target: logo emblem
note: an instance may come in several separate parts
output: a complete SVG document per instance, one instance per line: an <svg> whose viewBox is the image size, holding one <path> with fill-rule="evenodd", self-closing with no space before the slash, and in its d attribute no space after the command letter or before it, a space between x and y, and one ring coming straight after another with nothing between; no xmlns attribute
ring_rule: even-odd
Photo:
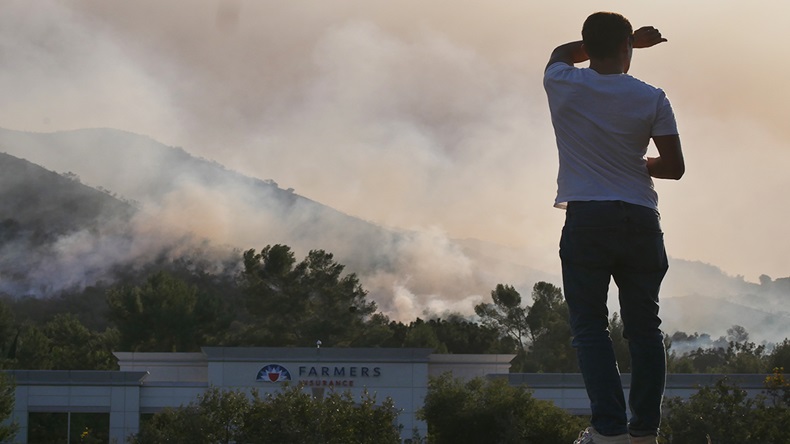
<svg viewBox="0 0 790 444"><path fill-rule="evenodd" d="M283 382L292 380L291 376L288 370L284 367L280 365L276 364L269 364L261 369L258 373L256 379L258 381L268 382L273 383Z"/></svg>

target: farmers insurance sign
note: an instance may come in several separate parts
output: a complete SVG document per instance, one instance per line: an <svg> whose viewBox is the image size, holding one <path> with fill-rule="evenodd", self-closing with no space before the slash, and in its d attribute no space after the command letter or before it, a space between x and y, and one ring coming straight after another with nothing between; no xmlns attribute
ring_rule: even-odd
<svg viewBox="0 0 790 444"><path fill-rule="evenodd" d="M262 367L255 380L263 382L274 383L296 380L308 386L320 387L352 387L359 379L376 378L381 377L381 368L376 366L321 366L299 365L295 366L297 378L292 378L292 373L284 366L277 364L270 364Z"/></svg>

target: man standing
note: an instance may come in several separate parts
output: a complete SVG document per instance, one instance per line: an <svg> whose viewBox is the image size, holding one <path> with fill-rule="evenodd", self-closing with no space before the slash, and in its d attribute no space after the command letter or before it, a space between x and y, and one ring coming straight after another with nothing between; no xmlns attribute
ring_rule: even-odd
<svg viewBox="0 0 790 444"><path fill-rule="evenodd" d="M564 292L569 309L573 340L592 410L591 426L581 433L576 443L656 443L661 417L661 404L665 385L666 359L658 311L659 288L668 266L659 219L658 200L651 178L680 179L685 167L673 110L664 92L628 75L634 48L647 48L666 41L654 27L643 27L634 32L629 21L619 13L598 12L588 17L583 25L582 40L561 45L553 51L544 73L544 85L547 95L559 153L558 191L554 206L567 209L560 245ZM621 316L631 356L632 377L629 398L631 420L627 420L625 398L608 329L607 296L610 278L618 285ZM651 138L658 151L659 157L645 158ZM588 61L590 68L575 68L574 64Z"/></svg>

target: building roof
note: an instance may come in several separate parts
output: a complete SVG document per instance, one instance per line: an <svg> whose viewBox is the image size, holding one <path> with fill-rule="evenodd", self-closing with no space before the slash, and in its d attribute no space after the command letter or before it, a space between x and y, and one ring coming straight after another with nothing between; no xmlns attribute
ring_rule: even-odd
<svg viewBox="0 0 790 444"><path fill-rule="evenodd" d="M265 347L202 347L203 352L209 362L216 361L259 361L263 359L285 362L294 361L332 362L336 361L351 362L428 362L433 350L426 348L315 348L285 347L281 348Z"/></svg>
<svg viewBox="0 0 790 444"><path fill-rule="evenodd" d="M126 386L141 385L148 373L144 371L128 371L124 372L118 371L66 370L9 370L5 372L12 376L18 385L49 385L72 386L76 385L83 386Z"/></svg>

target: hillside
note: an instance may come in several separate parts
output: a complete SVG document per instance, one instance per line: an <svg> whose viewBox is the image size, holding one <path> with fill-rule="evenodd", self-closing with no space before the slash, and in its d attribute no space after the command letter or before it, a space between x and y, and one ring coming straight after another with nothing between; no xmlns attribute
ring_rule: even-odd
<svg viewBox="0 0 790 444"><path fill-rule="evenodd" d="M75 174L86 184L105 189L138 203L143 211L154 215L157 224L171 223L186 231L218 243L240 248L261 247L267 244L286 243L301 251L318 248L341 253L345 248L339 240L354 239L356 244L387 245L397 242L397 236L391 232L296 194L292 189L282 189L273 181L248 177L226 169L216 162L195 157L180 148L168 147L147 137L110 129L93 129L53 133L28 133L0 129L0 150L19 156L53 171ZM363 254L345 255L353 265L387 262L368 248Z"/></svg>
<svg viewBox="0 0 790 444"><path fill-rule="evenodd" d="M40 242L52 241L53 237L80 230L98 230L109 224L116 224L128 219L134 214L135 210L131 204L123 202L108 194L82 184L76 178L56 174L30 162L4 153L0 153L0 216L6 230L19 230L5 232L6 236L18 236L28 232L30 238Z"/></svg>
<svg viewBox="0 0 790 444"><path fill-rule="evenodd" d="M673 298L667 298L662 301L664 328L666 332L683 331L690 334L697 333L708 333L715 339L721 336L726 336L727 329L735 325L743 326L750 335L750 340L759 342L763 340L775 342L790 336L790 313L773 311L751 307L738 303L708 296L694 295Z"/></svg>
<svg viewBox="0 0 790 444"><path fill-rule="evenodd" d="M73 276L66 276L68 264L80 259L86 269L84 273L91 274L91 261L81 257L92 254L84 249L91 245L83 241L89 238L117 242L121 242L130 235L128 221L136 211L129 203L123 202L106 193L84 185L73 178L67 178L27 161L4 153L0 153L0 293L36 293L45 292L50 288L61 286L53 281L71 282ZM70 248L70 244L80 244L79 248Z"/></svg>
<svg viewBox="0 0 790 444"><path fill-rule="evenodd" d="M371 296L383 310L397 317L406 318L450 310L470 313L474 304L481 301L497 283L508 281L528 291L535 282L553 274L531 269L526 265L496 257L481 244L460 243L435 230L411 231L386 228L342 213L277 185L274 181L248 177L226 169L218 163L192 156L182 149L166 146L147 137L110 129L93 129L44 134L0 130L0 150L25 158L48 169L77 175L86 184L103 188L138 203L140 211L133 221L134 233L145 233L145 239L133 238L138 248L147 248L153 239L163 242L187 235L199 239L209 239L216 245L240 249L257 248L278 243L290 245L299 256L312 249L323 249L333 253L350 271L358 274Z"/></svg>
<svg viewBox="0 0 790 444"><path fill-rule="evenodd" d="M561 286L559 270L540 270L530 266L528 254L521 250L472 239L454 240L435 228L410 231L386 228L337 211L280 186L273 181L244 176L210 160L196 158L183 149L166 146L147 137L110 129L83 130L44 134L0 130L0 150L28 160L3 155L3 204L0 219L3 223L3 291L26 291L38 294L110 278L113 267L138 266L166 254L176 256L198 244L215 253L201 253L206 261L234 249L243 250L279 243L290 245L299 257L311 249L323 249L334 254L338 261L360 276L361 283L384 312L399 320L451 311L471 314L473 305L487 299L498 282L514 285L528 302L533 283L544 280ZM788 285L753 284L726 274L712 264L674 259L661 295L666 302L663 313L669 328L692 332L717 327L724 330L735 324L755 327L766 324L765 312L779 311L788 295ZM728 304L707 304L705 310L693 310L692 294ZM790 330L778 328L775 334L790 336ZM729 302L751 310L730 309ZM21 285L24 276L29 285Z"/></svg>

